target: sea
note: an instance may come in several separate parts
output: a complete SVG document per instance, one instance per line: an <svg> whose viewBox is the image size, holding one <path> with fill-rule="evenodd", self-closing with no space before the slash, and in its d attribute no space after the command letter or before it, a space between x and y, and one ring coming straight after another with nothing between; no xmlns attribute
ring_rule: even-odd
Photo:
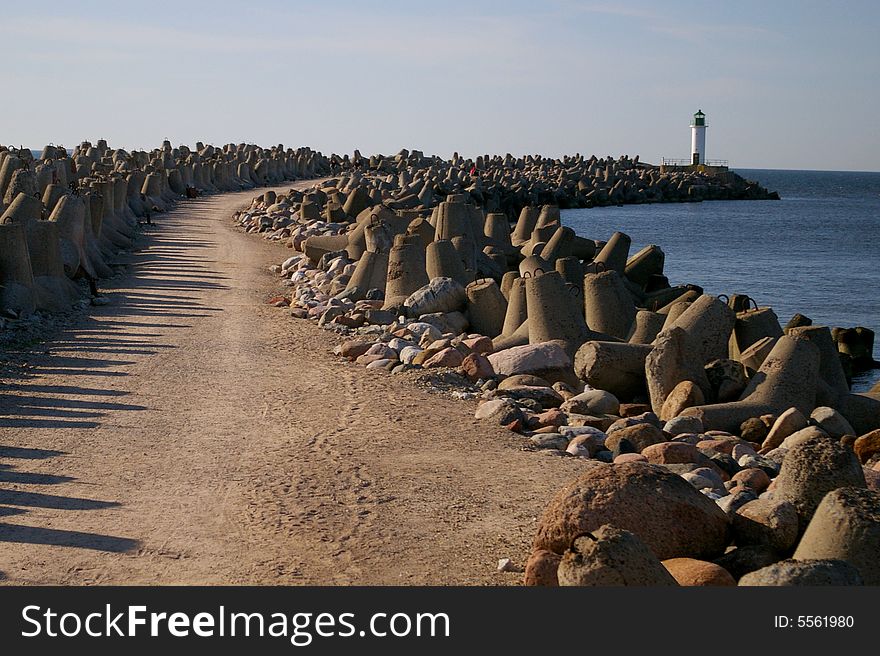
<svg viewBox="0 0 880 656"><path fill-rule="evenodd" d="M709 294L747 294L761 306L772 306L783 326L796 312L811 318L814 325L849 327L863 326L880 333L880 172L845 172L759 169L735 169L738 174L780 194L780 201L709 201L698 203L669 203L563 210L562 221L584 237L606 241L616 230L631 236L633 253L645 245L656 244L665 252L665 273L672 284L698 284ZM880 368L853 378L853 391L865 391L880 379ZM880 360L880 334L873 353Z"/></svg>

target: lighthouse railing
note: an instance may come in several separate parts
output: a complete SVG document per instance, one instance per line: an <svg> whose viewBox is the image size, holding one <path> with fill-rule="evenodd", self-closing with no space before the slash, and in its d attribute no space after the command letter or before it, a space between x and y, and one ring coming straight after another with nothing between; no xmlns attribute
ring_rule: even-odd
<svg viewBox="0 0 880 656"><path fill-rule="evenodd" d="M661 157L661 165L668 166L679 166L684 167L693 165L693 161L689 159L678 159ZM714 159L710 159L700 163L703 165L710 167L729 167L729 160Z"/></svg>

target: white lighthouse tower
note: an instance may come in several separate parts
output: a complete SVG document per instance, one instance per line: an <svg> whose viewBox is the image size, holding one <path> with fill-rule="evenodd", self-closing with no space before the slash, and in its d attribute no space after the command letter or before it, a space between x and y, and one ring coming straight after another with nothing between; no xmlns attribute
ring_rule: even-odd
<svg viewBox="0 0 880 656"><path fill-rule="evenodd" d="M691 124L692 134L691 157L692 165L705 164L706 160L705 148L706 132L705 114L700 110L693 115L693 120Z"/></svg>

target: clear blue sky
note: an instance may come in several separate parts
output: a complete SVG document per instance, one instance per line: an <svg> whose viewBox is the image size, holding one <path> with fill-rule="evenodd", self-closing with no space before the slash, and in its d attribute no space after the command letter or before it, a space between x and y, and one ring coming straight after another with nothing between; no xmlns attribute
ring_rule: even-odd
<svg viewBox="0 0 880 656"><path fill-rule="evenodd" d="M37 148L50 141L70 146L85 138L107 138L114 146L153 147L166 137L177 143L246 141L264 144L308 145L326 152L395 152L404 146L447 156L452 153L639 154L646 161L689 156L689 119L699 107L708 115L707 155L743 167L880 170L880 1L601 2L566 0L543 2L259 2L12 2L0 0L0 142Z"/></svg>

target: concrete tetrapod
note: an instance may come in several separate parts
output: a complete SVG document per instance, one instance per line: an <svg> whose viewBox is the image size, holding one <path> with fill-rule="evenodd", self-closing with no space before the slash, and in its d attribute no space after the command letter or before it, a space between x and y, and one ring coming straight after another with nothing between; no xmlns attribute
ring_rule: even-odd
<svg viewBox="0 0 880 656"><path fill-rule="evenodd" d="M435 211L435 240L451 240L455 237L464 236L474 243L476 242L474 233L470 206L462 202L453 202L445 201L440 203Z"/></svg>
<svg viewBox="0 0 880 656"><path fill-rule="evenodd" d="M137 218L132 211L128 202L128 180L121 176L116 178L114 185L114 199L116 212L124 221L127 230L125 234L132 238L136 237L136 232L134 228L137 224Z"/></svg>
<svg viewBox="0 0 880 656"><path fill-rule="evenodd" d="M765 337L760 339L743 351L739 357L739 361L746 367L752 370L757 370L769 354L776 342L777 338Z"/></svg>
<svg viewBox="0 0 880 656"><path fill-rule="evenodd" d="M659 246L653 245L648 245L629 258L626 263L624 271L627 278L636 284L644 288L648 282L652 275L658 275L663 273L665 261L665 254Z"/></svg>
<svg viewBox="0 0 880 656"><path fill-rule="evenodd" d="M730 358L739 359L742 352L764 337L777 338L782 336L783 332L777 316L770 307L764 307L745 310L737 313L733 333L730 339L729 348Z"/></svg>
<svg viewBox="0 0 880 656"><path fill-rule="evenodd" d="M0 224L0 310L13 312L17 317L27 317L37 309L37 301L25 230L25 225L18 223Z"/></svg>
<svg viewBox="0 0 880 656"><path fill-rule="evenodd" d="M702 294L691 286L685 285L678 285L678 286L662 289L646 294L644 304L646 308L662 314L668 314L675 304L683 302L692 302L698 299Z"/></svg>
<svg viewBox="0 0 880 656"><path fill-rule="evenodd" d="M505 298L509 300L510 295L510 291L514 281L521 276L518 271L511 270L504 273L501 280L500 287L501 291Z"/></svg>
<svg viewBox="0 0 880 656"><path fill-rule="evenodd" d="M553 340L560 340L565 343L567 352L571 358L583 343L589 339L591 334L584 319L576 287L567 287L559 273L554 270L539 275L526 278L526 289L527 311L529 322L529 344L536 344Z"/></svg>
<svg viewBox="0 0 880 656"><path fill-rule="evenodd" d="M582 263L579 258L572 256L558 258L555 263L555 268L563 277L566 283L576 285L580 285L584 279L584 271Z"/></svg>
<svg viewBox="0 0 880 656"><path fill-rule="evenodd" d="M451 240L435 240L428 245L426 251L426 269L429 279L444 277L450 278L465 286L471 282L470 276L466 271L459 253L455 248Z"/></svg>
<svg viewBox="0 0 880 656"><path fill-rule="evenodd" d="M508 304L495 281L490 279L476 281L465 287L468 300L468 314L472 331L493 338L502 335Z"/></svg>
<svg viewBox="0 0 880 656"><path fill-rule="evenodd" d="M526 206L521 209L516 226L511 236L512 244L517 247L528 241L537 223L540 212L540 208L531 206Z"/></svg>
<svg viewBox="0 0 880 656"><path fill-rule="evenodd" d="M701 366L712 360L727 357L730 336L734 326L736 315L727 305L715 297L708 295L702 295L689 306L668 327L664 326L664 331L669 327L683 328L688 336L688 345L689 355L700 362Z"/></svg>
<svg viewBox="0 0 880 656"><path fill-rule="evenodd" d="M689 380L697 384L707 399L712 397L713 391L703 367L710 361L727 357L728 343L735 319L734 312L714 296L703 295L659 333L654 343L655 347L647 359L645 371L652 409L659 414L668 394L682 381Z"/></svg>
<svg viewBox="0 0 880 656"><path fill-rule="evenodd" d="M519 274L524 278L533 277L553 270L553 267L548 264L543 258L538 255L534 255L524 258L519 267Z"/></svg>
<svg viewBox="0 0 880 656"><path fill-rule="evenodd" d="M44 191L42 197L42 204L45 209L47 216L50 215L58 201L67 191L65 187L59 184L53 184L48 185Z"/></svg>
<svg viewBox="0 0 880 656"><path fill-rule="evenodd" d="M646 310L639 310L636 314L634 323L628 339L629 343L636 344L651 344L662 329L666 319L664 315Z"/></svg>
<svg viewBox="0 0 880 656"><path fill-rule="evenodd" d="M550 265L555 267L556 260L561 257L566 257L570 255L575 237L575 233L571 228L564 226L558 226L541 251L541 257L547 261Z"/></svg>
<svg viewBox="0 0 880 656"><path fill-rule="evenodd" d="M849 394L850 389L840 361L839 353L829 328L824 326L806 326L791 328L788 332L789 336L808 340L818 347L820 355L820 381L817 390L817 404L836 407L840 399Z"/></svg>
<svg viewBox="0 0 880 656"><path fill-rule="evenodd" d="M389 254L370 251L366 251L358 261L354 272L345 289L339 296L349 298L353 300L361 300L365 298L368 291L372 289L379 289L384 293L386 284L389 260Z"/></svg>
<svg viewBox="0 0 880 656"><path fill-rule="evenodd" d="M624 339L629 336L636 314L636 309L631 296L627 290L621 274L614 270L597 273L587 273L583 280L584 301L586 321L590 329Z"/></svg>
<svg viewBox="0 0 880 656"><path fill-rule="evenodd" d="M50 311L64 311L80 298L80 289L65 276L64 266L60 251L60 241L58 225L55 221L33 221L26 228L29 254L36 294L36 303L38 308Z"/></svg>
<svg viewBox="0 0 880 656"><path fill-rule="evenodd" d="M512 333L505 335L500 335L492 340L493 352L497 352L517 346L529 345L530 341L529 320L525 319Z"/></svg>
<svg viewBox="0 0 880 656"><path fill-rule="evenodd" d="M389 308L400 304L416 290L428 284L429 278L426 271L425 260L425 251L421 245L421 238L417 235L412 236L398 235L394 238L394 244L389 253L387 275L385 290L385 307Z"/></svg>
<svg viewBox="0 0 880 656"><path fill-rule="evenodd" d="M484 228L484 235L488 238L489 243L499 248L506 253L512 252L511 236L509 223L506 215L498 212L487 213Z"/></svg>
<svg viewBox="0 0 880 656"><path fill-rule="evenodd" d="M525 279L516 276L512 281L507 301L507 307L501 332L501 336L510 336L528 319L525 287ZM523 343L528 343L528 337L526 333L526 341Z"/></svg>
<svg viewBox="0 0 880 656"><path fill-rule="evenodd" d="M766 414L780 414L792 406L808 417L815 407L816 391L814 381L818 379L820 355L818 347L806 340L783 335L778 341L756 374L752 378L738 401L711 405L696 406L683 411L683 416L696 416L702 419L704 429L735 431L748 419Z"/></svg>
<svg viewBox="0 0 880 656"><path fill-rule="evenodd" d="M19 193L5 211L0 218L0 224L20 224L25 226L32 222L40 220L42 208L41 201L37 198L33 196L29 196L23 193Z"/></svg>
<svg viewBox="0 0 880 656"><path fill-rule="evenodd" d="M605 270L614 270L623 275L627 264L629 251L631 244L631 238L623 232L615 232L601 250L596 256L591 264L586 267L587 271L594 272Z"/></svg>
<svg viewBox="0 0 880 656"><path fill-rule="evenodd" d="M84 223L85 211L81 198L66 195L59 199L48 220L57 223L60 243L59 248L65 274L68 278L74 278L82 265L84 270L92 271L90 264L86 261L86 255L84 249Z"/></svg>
<svg viewBox="0 0 880 656"><path fill-rule="evenodd" d="M150 210L154 212L163 212L167 210L167 206L162 196L162 175L151 171L145 178L141 192L144 195Z"/></svg>
<svg viewBox="0 0 880 656"><path fill-rule="evenodd" d="M875 392L867 393L851 393L839 397L836 408L861 436L874 430L880 429L880 394Z"/></svg>
<svg viewBox="0 0 880 656"><path fill-rule="evenodd" d="M83 245L89 262L97 277L105 278L113 275L113 270L107 265L107 259L112 256L113 251L105 249L99 239L102 229L102 211L103 199L101 195L95 192L88 192L81 195L84 213L84 232Z"/></svg>

